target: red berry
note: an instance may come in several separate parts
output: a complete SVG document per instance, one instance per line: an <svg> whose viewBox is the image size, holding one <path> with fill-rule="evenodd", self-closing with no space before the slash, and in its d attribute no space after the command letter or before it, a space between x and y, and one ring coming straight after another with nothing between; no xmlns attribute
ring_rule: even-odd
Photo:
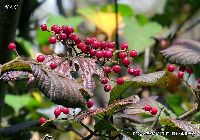
<svg viewBox="0 0 200 140"><path fill-rule="evenodd" d="M108 44L108 48L115 48L115 42L111 42L109 43Z"/></svg>
<svg viewBox="0 0 200 140"><path fill-rule="evenodd" d="M51 69L55 69L57 66L58 65L54 62L52 62L51 64L50 62L50 67Z"/></svg>
<svg viewBox="0 0 200 140"><path fill-rule="evenodd" d="M128 69L128 74L133 75L134 73L134 69L135 68L131 67L129 68Z"/></svg>
<svg viewBox="0 0 200 140"><path fill-rule="evenodd" d="M105 66L103 69L105 73L111 73L112 72L112 68L108 67L110 66Z"/></svg>
<svg viewBox="0 0 200 140"><path fill-rule="evenodd" d="M200 84L199 85L198 83L197 88L200 89Z"/></svg>
<svg viewBox="0 0 200 140"><path fill-rule="evenodd" d="M133 50L131 50L130 53L130 57L135 58L137 55L137 51Z"/></svg>
<svg viewBox="0 0 200 140"><path fill-rule="evenodd" d="M72 33L69 35L69 39L73 41L74 41L77 36L76 34Z"/></svg>
<svg viewBox="0 0 200 140"><path fill-rule="evenodd" d="M169 72L173 72L175 70L175 66L173 64L169 64L168 66L167 64L167 68Z"/></svg>
<svg viewBox="0 0 200 140"><path fill-rule="evenodd" d="M149 111L153 108L149 105L145 105L144 109L145 111Z"/></svg>
<svg viewBox="0 0 200 140"><path fill-rule="evenodd" d="M98 49L100 46L100 42L96 41L94 41L92 45L94 49Z"/></svg>
<svg viewBox="0 0 200 140"><path fill-rule="evenodd" d="M53 31L57 34L59 34L61 31L60 27L57 26L56 28L55 26Z"/></svg>
<svg viewBox="0 0 200 140"><path fill-rule="evenodd" d="M59 36L60 40L65 40L67 37L68 36L64 33L60 33Z"/></svg>
<svg viewBox="0 0 200 140"><path fill-rule="evenodd" d="M113 49L111 48L107 48L106 51L110 51L113 52Z"/></svg>
<svg viewBox="0 0 200 140"><path fill-rule="evenodd" d="M112 68L115 73L119 73L121 71L121 67L118 65L114 65L113 68Z"/></svg>
<svg viewBox="0 0 200 140"><path fill-rule="evenodd" d="M127 57L127 53L125 52L120 52L119 55L120 58L123 59Z"/></svg>
<svg viewBox="0 0 200 140"><path fill-rule="evenodd" d="M184 72L186 69L186 67L184 66L180 66L179 68L179 72L180 71Z"/></svg>
<svg viewBox="0 0 200 140"><path fill-rule="evenodd" d="M89 53L90 53L91 56L95 56L96 52L96 50L95 49L91 49Z"/></svg>
<svg viewBox="0 0 200 140"><path fill-rule="evenodd" d="M128 66L130 63L130 61L127 57L122 60L122 61L124 65L124 66Z"/></svg>
<svg viewBox="0 0 200 140"><path fill-rule="evenodd" d="M94 101L90 100L87 102L88 109L89 108L93 107L94 103Z"/></svg>
<svg viewBox="0 0 200 140"><path fill-rule="evenodd" d="M74 40L75 44L77 45L81 43L81 39L78 35Z"/></svg>
<svg viewBox="0 0 200 140"><path fill-rule="evenodd" d="M117 84L120 85L124 83L124 79L122 78L117 78Z"/></svg>
<svg viewBox="0 0 200 140"><path fill-rule="evenodd" d="M134 68L133 71L133 75L135 76L139 76L141 74L141 70L138 68Z"/></svg>
<svg viewBox="0 0 200 140"><path fill-rule="evenodd" d="M79 43L77 46L77 48L81 50L84 46L85 47L86 46L82 43Z"/></svg>
<svg viewBox="0 0 200 140"><path fill-rule="evenodd" d="M200 79L198 79L198 83L200 84Z"/></svg>
<svg viewBox="0 0 200 140"><path fill-rule="evenodd" d="M61 28L62 32L66 34L67 30L68 27L65 25L64 24Z"/></svg>
<svg viewBox="0 0 200 140"><path fill-rule="evenodd" d="M180 71L179 71L177 75L179 78L183 78L184 74L184 72Z"/></svg>
<svg viewBox="0 0 200 140"><path fill-rule="evenodd" d="M59 27L57 25L53 25L52 27L51 25L51 31L53 31L57 28Z"/></svg>
<svg viewBox="0 0 200 140"><path fill-rule="evenodd" d="M108 44L104 41L100 43L100 48L103 49L107 48L108 46Z"/></svg>
<svg viewBox="0 0 200 140"><path fill-rule="evenodd" d="M106 57L107 53L107 51L106 50L102 50L103 56L104 57Z"/></svg>
<svg viewBox="0 0 200 140"><path fill-rule="evenodd" d="M60 115L61 111L61 109L62 108L58 107L54 110L55 119L56 118Z"/></svg>
<svg viewBox="0 0 200 140"><path fill-rule="evenodd" d="M152 115L156 115L158 111L159 110L155 107L151 109L150 112Z"/></svg>
<svg viewBox="0 0 200 140"><path fill-rule="evenodd" d="M45 123L46 123L46 119L44 117L40 117L42 118L39 118L39 124L41 125Z"/></svg>
<svg viewBox="0 0 200 140"><path fill-rule="evenodd" d="M103 84L107 84L109 80L107 77L103 77L105 78L102 78L101 83Z"/></svg>
<svg viewBox="0 0 200 140"><path fill-rule="evenodd" d="M189 74L193 73L193 69L189 67L187 69L186 67L186 72Z"/></svg>
<svg viewBox="0 0 200 140"><path fill-rule="evenodd" d="M43 62L45 60L45 56L43 55L38 55L37 58L38 63L39 62Z"/></svg>
<svg viewBox="0 0 200 140"><path fill-rule="evenodd" d="M47 29L47 25L45 24L41 24L40 27L42 31L46 31Z"/></svg>
<svg viewBox="0 0 200 140"><path fill-rule="evenodd" d="M92 43L91 38L89 38L87 37L85 41L86 46L87 45L90 45Z"/></svg>
<svg viewBox="0 0 200 140"><path fill-rule="evenodd" d="M122 51L123 50L126 50L128 48L128 44L126 43L122 43L120 47Z"/></svg>
<svg viewBox="0 0 200 140"><path fill-rule="evenodd" d="M49 43L51 44L55 44L56 42L56 37L53 36L49 38Z"/></svg>
<svg viewBox="0 0 200 140"><path fill-rule="evenodd" d="M106 51L105 57L108 58L112 58L113 54L112 51L108 51L110 50Z"/></svg>
<svg viewBox="0 0 200 140"><path fill-rule="evenodd" d="M108 92L112 89L111 85L105 85L104 87L104 91L107 92Z"/></svg>
<svg viewBox="0 0 200 140"><path fill-rule="evenodd" d="M95 54L97 58L102 58L103 56L102 50L101 52L100 50L95 52L97 53Z"/></svg>
<svg viewBox="0 0 200 140"><path fill-rule="evenodd" d="M62 112L65 114L69 114L69 109L66 107L62 107L61 109L61 113Z"/></svg>
<svg viewBox="0 0 200 140"><path fill-rule="evenodd" d="M16 47L15 43L11 42L10 44L9 42L8 49L11 50L15 50L16 48Z"/></svg>

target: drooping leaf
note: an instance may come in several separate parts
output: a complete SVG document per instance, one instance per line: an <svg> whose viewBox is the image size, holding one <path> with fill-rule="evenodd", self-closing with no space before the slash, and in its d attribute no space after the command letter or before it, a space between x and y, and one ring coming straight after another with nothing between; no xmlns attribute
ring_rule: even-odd
<svg viewBox="0 0 200 140"><path fill-rule="evenodd" d="M104 108L100 108L87 111L83 112L79 115L78 114L77 119L81 121L82 120L88 116L96 116L100 119L108 118L114 114L116 110L118 110L120 107L125 106L136 103L138 100L139 102L139 97L137 96L131 96L131 97L124 99L118 101L114 103L109 105L108 107Z"/></svg>
<svg viewBox="0 0 200 140"><path fill-rule="evenodd" d="M187 132L192 132L196 134L194 135L200 136L200 129L194 125L187 121L172 119L168 118L164 118L159 121L161 125L168 126L173 128L175 127L179 128L184 131Z"/></svg>
<svg viewBox="0 0 200 140"><path fill-rule="evenodd" d="M159 33L162 31L162 26L155 22L148 22L144 25L140 25L136 18L132 17L127 17L125 18L124 19L125 25L124 34L125 38L129 44L129 48L137 50L137 52L141 53L142 52L147 48L151 47L155 42L156 41L152 38L154 37Z"/></svg>
<svg viewBox="0 0 200 140"><path fill-rule="evenodd" d="M110 94L110 97L109 104L113 103L115 101L120 98L121 94L125 91L130 87L134 87L151 86L155 85L162 86L166 86L166 73L163 71L158 71L160 72L156 72L148 74L144 74L140 76L135 77L127 81L126 81L121 85L116 85L112 90Z"/></svg>
<svg viewBox="0 0 200 140"><path fill-rule="evenodd" d="M105 12L98 12L91 8L81 8L77 10L77 14L78 13L83 16L87 18L90 21L96 25L96 27L97 27L108 35L109 38L111 39L114 32L115 32L116 26L116 22L115 18L116 16L114 12L107 13ZM122 18L120 14L118 16L118 24L120 25L122 22Z"/></svg>
<svg viewBox="0 0 200 140"><path fill-rule="evenodd" d="M172 46L162 51L161 52L164 57L171 63L173 63L181 65L188 65L199 64L200 62L200 42L186 39L177 39L172 45Z"/></svg>
<svg viewBox="0 0 200 140"><path fill-rule="evenodd" d="M37 124L38 124L38 120L31 120L33 121L29 121L14 125L13 125L9 127L4 128L0 128L0 135L5 136L9 136L14 135L21 132L26 129Z"/></svg>
<svg viewBox="0 0 200 140"><path fill-rule="evenodd" d="M53 71L49 69L47 69L41 65L41 66L33 64L31 64L32 73L34 77L34 79L32 83L31 84L30 82L31 86L39 88L44 94L46 97L50 99L54 103L73 108L78 107L84 108L86 103L87 103L87 99L91 97L90 92L85 89L84 87L79 84L74 80L68 78L68 77L61 75L55 71Z"/></svg>

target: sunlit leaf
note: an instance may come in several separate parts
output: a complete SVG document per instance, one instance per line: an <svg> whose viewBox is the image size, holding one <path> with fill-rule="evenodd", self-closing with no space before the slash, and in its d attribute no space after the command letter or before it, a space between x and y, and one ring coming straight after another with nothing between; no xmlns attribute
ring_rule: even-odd
<svg viewBox="0 0 200 140"><path fill-rule="evenodd" d="M162 51L161 52L166 59L171 63L173 63L183 65L188 65L199 64L200 62L200 42L186 39L177 39L172 45L172 46Z"/></svg>
<svg viewBox="0 0 200 140"><path fill-rule="evenodd" d="M91 8L82 8L77 10L78 13L86 18L93 23L101 30L107 34L109 38L112 38L113 33L115 32L116 26L116 17L115 13L111 12L112 13L101 12L97 12ZM122 22L122 18L120 14L118 16L118 23L121 24Z"/></svg>

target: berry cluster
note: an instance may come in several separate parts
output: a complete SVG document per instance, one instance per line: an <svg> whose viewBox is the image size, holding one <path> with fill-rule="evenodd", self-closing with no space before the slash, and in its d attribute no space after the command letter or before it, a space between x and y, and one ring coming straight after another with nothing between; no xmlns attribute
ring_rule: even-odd
<svg viewBox="0 0 200 140"><path fill-rule="evenodd" d="M66 115L69 114L69 109L66 107L57 107L56 109L55 107L54 114L55 118L58 118L62 112L63 113Z"/></svg>
<svg viewBox="0 0 200 140"><path fill-rule="evenodd" d="M189 74L190 76L193 72L193 69L191 67L179 66L177 74L177 77L182 78L180 79L184 78L184 74L185 72ZM167 66L167 70L170 72L174 72L176 69L176 67L172 64L168 64ZM199 78L197 88L200 89L200 80Z"/></svg>
<svg viewBox="0 0 200 140"><path fill-rule="evenodd" d="M152 107L149 105L145 105L144 108L145 111L149 111L152 115L156 115L158 113L158 109L156 107Z"/></svg>

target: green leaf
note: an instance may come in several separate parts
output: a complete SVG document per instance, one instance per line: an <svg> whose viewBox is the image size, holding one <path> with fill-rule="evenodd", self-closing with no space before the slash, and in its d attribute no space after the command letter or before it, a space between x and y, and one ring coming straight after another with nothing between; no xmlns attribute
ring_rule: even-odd
<svg viewBox="0 0 200 140"><path fill-rule="evenodd" d="M129 44L129 48L137 50L139 53L143 52L146 48L151 47L155 42L155 41L152 37L156 36L156 35L162 31L162 26L155 22L149 22L144 25L140 25L136 19L137 18L131 17L132 18L128 17L130 18L124 18L125 26L126 24L124 32L125 38Z"/></svg>
<svg viewBox="0 0 200 140"><path fill-rule="evenodd" d="M36 31L37 35L37 41L39 45L43 45L48 43L48 40L51 35L51 33L49 32L40 31L42 30L38 28Z"/></svg>
<svg viewBox="0 0 200 140"><path fill-rule="evenodd" d="M129 5L125 4L118 4L118 13L119 13L123 16L133 16L133 10ZM104 12L115 12L115 5L113 4L111 5L107 5L103 7L102 7L101 11Z"/></svg>
<svg viewBox="0 0 200 140"><path fill-rule="evenodd" d="M119 99L124 91L125 91L130 87L134 87L151 86L156 85L161 86L165 86L166 84L166 75L165 71L161 71L152 73L148 74L145 74L135 77L128 81L126 81L121 85L116 85L112 90L110 94L110 98L109 103L110 104Z"/></svg>
<svg viewBox="0 0 200 140"><path fill-rule="evenodd" d="M112 124L111 125L109 121L103 119L103 120L98 121L95 125L94 127L96 131L101 132L105 130L112 130L116 131L116 129Z"/></svg>
<svg viewBox="0 0 200 140"><path fill-rule="evenodd" d="M15 111L15 113L18 113L21 108L28 105L32 100L34 100L31 96L27 95L17 95L7 94L5 98L5 103L12 107Z"/></svg>

